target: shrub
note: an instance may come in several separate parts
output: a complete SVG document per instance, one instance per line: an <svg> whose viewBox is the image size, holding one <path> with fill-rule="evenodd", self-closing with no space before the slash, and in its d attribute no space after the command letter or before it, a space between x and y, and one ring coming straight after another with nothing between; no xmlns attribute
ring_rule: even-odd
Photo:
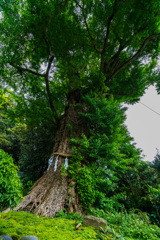
<svg viewBox="0 0 160 240"><path fill-rule="evenodd" d="M94 179L92 171L87 166L83 166L83 168L79 169L79 174L77 178L77 188L79 195L80 193L81 198L81 202L84 208L86 209L90 207L94 203L95 199Z"/></svg>
<svg viewBox="0 0 160 240"><path fill-rule="evenodd" d="M150 212L151 212L150 217L152 221L153 222L160 226L160 186L159 184L158 188L153 188L152 186L148 186L148 193L149 191L148 197L150 201L150 206L151 204L150 209L151 207Z"/></svg>
<svg viewBox="0 0 160 240"><path fill-rule="evenodd" d="M104 232L107 232L109 227L109 231L112 235L115 231L117 236L118 235L122 237L118 239L123 239L123 238L127 240L135 239L140 240L142 239L147 240L156 240L160 239L160 228L156 225L151 224L150 220L147 214L138 210L133 210L128 213L125 211L118 212L112 213L106 212L100 209L91 209L91 214L100 217L104 218L107 222L107 229L103 229ZM116 239L118 238L114 238L112 239Z"/></svg>
<svg viewBox="0 0 160 240"><path fill-rule="evenodd" d="M80 214L72 212L67 213L66 209L63 209L59 211L56 213L56 218L68 219L73 220L74 220L78 223L82 223L83 222L83 218Z"/></svg>
<svg viewBox="0 0 160 240"><path fill-rule="evenodd" d="M0 208L1 210L7 207L15 207L18 203L21 198L22 200L22 185L19 178L18 173L18 167L14 164L13 159L13 158L1 149L0 150Z"/></svg>

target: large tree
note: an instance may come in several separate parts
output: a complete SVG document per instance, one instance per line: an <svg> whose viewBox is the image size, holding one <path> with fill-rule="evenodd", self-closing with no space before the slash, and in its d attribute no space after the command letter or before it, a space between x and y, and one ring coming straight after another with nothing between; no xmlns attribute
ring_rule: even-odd
<svg viewBox="0 0 160 240"><path fill-rule="evenodd" d="M72 183L72 191L67 191L69 182L68 178L65 174L61 175L62 169L62 162L64 165L66 157L70 160L72 153L72 147L70 141L70 135L71 131L68 126L72 126L72 130L75 133L74 138L80 138L82 133L88 136L89 132L82 115L78 114L80 110L75 106L81 106L86 113L87 107L81 96L91 91L96 92L99 97L105 92L106 100L111 95L122 102L127 101L131 103L136 102L148 86L158 80L158 71L156 67L159 53L159 40L160 34L159 27L160 5L158 0L152 0L148 1L140 0L91 0L87 1L81 0L57 0L53 1L39 0L35 1L29 0L5 0L0 2L0 8L2 12L0 23L0 41L1 55L0 53L1 80L4 86L8 86L19 94L22 93L27 99L32 98L38 98L40 94L44 95L48 102L47 111L52 118L53 124L57 124L57 131L54 141L53 153L54 157L53 161L49 169L35 184L31 192L24 200L18 209L28 209L40 214L54 216L56 212L64 207L70 193L75 200L70 202L70 210L78 210L78 205L79 197L74 187L75 183L70 180L70 186Z"/></svg>

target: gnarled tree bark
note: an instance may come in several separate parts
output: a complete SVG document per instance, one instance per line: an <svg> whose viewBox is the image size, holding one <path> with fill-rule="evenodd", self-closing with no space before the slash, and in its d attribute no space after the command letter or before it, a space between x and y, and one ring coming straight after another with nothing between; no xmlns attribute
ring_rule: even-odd
<svg viewBox="0 0 160 240"><path fill-rule="evenodd" d="M72 125L76 133L76 137L80 137L84 130L84 126L80 124L81 118L78 112L73 105L79 103L80 103L80 95L79 91L74 91L70 96L68 102L65 113L60 120L58 130L56 134L55 140L55 144L53 149L53 153L55 153L53 161L49 169L33 186L30 192L24 199L24 200L17 208L18 211L29 211L39 215L55 217L56 212L68 206L68 211L78 212L82 210L79 206L79 198L75 188L76 183L71 180L69 180L68 176L63 176L61 166L65 163L65 159L68 155L68 159L69 161L72 148L70 142L70 132L68 127L68 123ZM71 186L68 188L69 181ZM55 168L57 164L57 170Z"/></svg>

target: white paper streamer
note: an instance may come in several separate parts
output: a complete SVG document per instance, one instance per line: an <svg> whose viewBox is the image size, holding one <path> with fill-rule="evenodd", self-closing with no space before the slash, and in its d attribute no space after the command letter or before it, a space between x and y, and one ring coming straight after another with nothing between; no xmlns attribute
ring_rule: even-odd
<svg viewBox="0 0 160 240"><path fill-rule="evenodd" d="M68 167L68 158L66 156L65 161L65 165L64 163L65 169L66 171Z"/></svg>
<svg viewBox="0 0 160 240"><path fill-rule="evenodd" d="M54 157L54 154L48 161L48 165L47 172L48 172L53 161Z"/></svg>
<svg viewBox="0 0 160 240"><path fill-rule="evenodd" d="M58 164L58 160L59 156L58 154L57 156L54 167L54 172L56 172Z"/></svg>

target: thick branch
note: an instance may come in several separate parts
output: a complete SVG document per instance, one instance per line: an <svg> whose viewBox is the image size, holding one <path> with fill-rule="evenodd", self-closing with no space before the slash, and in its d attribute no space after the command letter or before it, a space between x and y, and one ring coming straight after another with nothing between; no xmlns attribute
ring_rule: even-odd
<svg viewBox="0 0 160 240"><path fill-rule="evenodd" d="M44 77L45 77L45 74L38 73L30 69L17 66L12 63L9 64L21 72L25 71L37 76Z"/></svg>
<svg viewBox="0 0 160 240"><path fill-rule="evenodd" d="M103 53L102 52L101 50L97 48L95 41L91 33L87 23L86 19L84 19L85 24L87 29L87 31L92 42L95 50L99 53Z"/></svg>
<svg viewBox="0 0 160 240"><path fill-rule="evenodd" d="M114 59L118 59L116 58L120 55L121 51L126 47L120 45L118 50L112 57L108 62L108 65L112 65L110 64L116 60Z"/></svg>
<svg viewBox="0 0 160 240"><path fill-rule="evenodd" d="M114 14L113 13L109 19L107 29L105 40L102 52L101 57L101 61L100 72L101 74L104 64L105 51L107 46L107 44L109 35L111 22L113 18Z"/></svg>
<svg viewBox="0 0 160 240"><path fill-rule="evenodd" d="M152 35L145 39L145 40L140 48L129 60L124 63L117 69L115 71L112 75L112 77L116 76L117 74L132 62L137 58L140 53L142 53L142 52L146 46L147 46L149 42L155 38L160 36L160 34L156 35Z"/></svg>
<svg viewBox="0 0 160 240"><path fill-rule="evenodd" d="M43 37L47 46L48 52L48 54L54 57L55 57L55 55L53 52L52 54L51 47L50 43L46 35L46 33L48 29L46 28L44 33L43 31Z"/></svg>
<svg viewBox="0 0 160 240"><path fill-rule="evenodd" d="M51 16L52 14L51 9L50 9L48 17L48 25L47 27L47 23L45 28L43 31L39 25L38 26L39 29L42 34L44 40L46 44L48 52L49 55L55 57L55 55L56 54L52 53L50 40L48 38L46 35L47 31L48 31L48 27L51 20Z"/></svg>
<svg viewBox="0 0 160 240"><path fill-rule="evenodd" d="M115 14L115 10L117 2L117 0L115 0L115 2L114 9L112 14L108 20L107 29L105 39L103 48L102 52L101 61L100 72L101 74L104 65L104 61L105 53L108 41L110 30L111 23L113 19Z"/></svg>
<svg viewBox="0 0 160 240"><path fill-rule="evenodd" d="M53 62L54 57L52 55L49 60L48 66L45 74L41 74L33 71L33 70L27 68L23 68L18 66L16 66L12 63L9 64L21 72L26 71L32 74L40 77L44 77L45 78L46 88L48 98L50 106L51 109L54 115L56 122L57 120L57 115L55 107L54 108L53 103L52 101L50 92L49 81L48 77L52 62Z"/></svg>
<svg viewBox="0 0 160 240"><path fill-rule="evenodd" d="M46 76L45 75L46 89L47 93L50 106L51 109L53 113L56 120L57 122L57 113L52 101L51 96L50 90L48 77Z"/></svg>
<svg viewBox="0 0 160 240"><path fill-rule="evenodd" d="M51 56L49 60L48 66L46 72L46 76L48 77L51 66L52 63L54 59L54 56Z"/></svg>
<svg viewBox="0 0 160 240"><path fill-rule="evenodd" d="M98 49L96 45L95 40L92 35L91 33L88 25L86 19L84 15L83 8L84 10L84 0L83 3L83 7L76 1L78 6L79 6L82 11L83 16L84 18L84 22L86 26L87 30L88 33L94 48L98 53L102 53L102 50Z"/></svg>
<svg viewBox="0 0 160 240"><path fill-rule="evenodd" d="M104 44L103 51L101 52L105 53L106 48L109 36L110 28L112 20L114 16L114 14L113 12L108 21L106 35Z"/></svg>
<svg viewBox="0 0 160 240"><path fill-rule="evenodd" d="M48 66L46 72L45 76L46 88L47 93L49 101L50 107L55 117L55 118L57 122L57 113L52 101L50 90L49 83L49 77L48 79L50 69L51 67L51 65L53 61L54 57L52 55L49 60Z"/></svg>
<svg viewBox="0 0 160 240"><path fill-rule="evenodd" d="M105 72L106 71L107 73L107 70L110 66L112 69L112 73L114 70L114 69L117 65L117 58L125 47L127 47L127 43L128 45L133 39L135 37L141 32L145 30L149 25L150 23L151 25L151 21L149 21L145 26L141 26L134 34L126 43L122 45L120 41L120 45L119 49L108 62L109 63L104 63L103 63L103 59L105 58L101 58L101 68L100 72L101 70L102 72L104 65L105 64L106 68ZM156 18L158 15L159 17L160 11L157 11L154 16ZM118 0L115 0L115 7L116 5L116 1ZM114 73L115 75L116 70ZM106 36L108 36L107 34ZM108 23L109 25L109 22Z"/></svg>
<svg viewBox="0 0 160 240"><path fill-rule="evenodd" d="M119 62L119 59L118 58L121 52L121 51L126 47L122 45L120 41L119 49L118 50L111 58L108 62L104 62L104 67L103 65L104 70L104 74L110 73L110 74L110 78L112 74L111 75L111 71L112 73L114 69L116 67ZM112 71L111 70L112 68Z"/></svg>

